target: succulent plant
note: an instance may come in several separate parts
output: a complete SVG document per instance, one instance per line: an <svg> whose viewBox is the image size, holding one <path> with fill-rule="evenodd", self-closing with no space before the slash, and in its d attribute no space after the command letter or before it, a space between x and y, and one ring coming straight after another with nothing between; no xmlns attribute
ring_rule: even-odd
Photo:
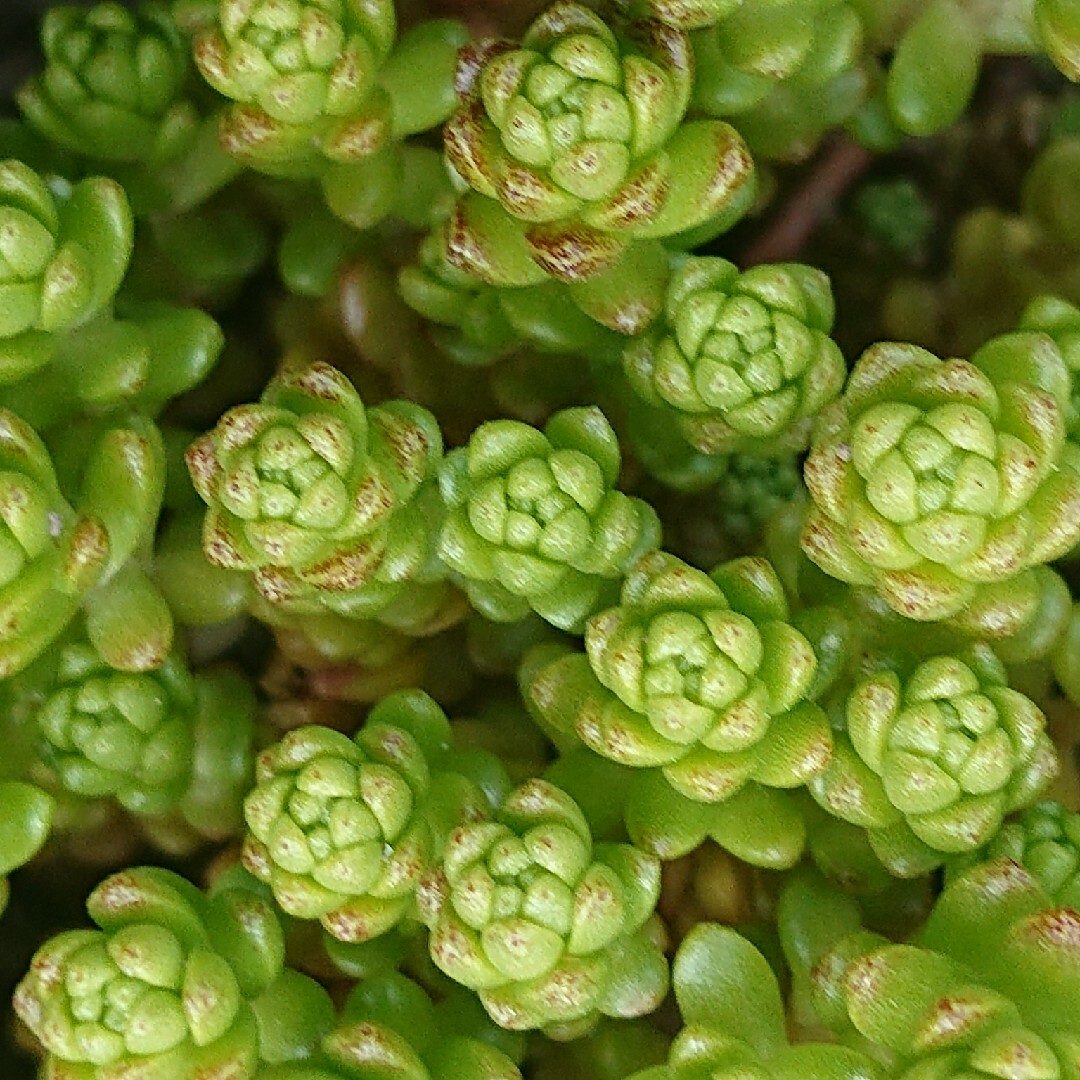
<svg viewBox="0 0 1080 1080"><path fill-rule="evenodd" d="M711 454L734 451L767 452L802 450L809 444L810 425L817 414L839 394L845 375L845 364L839 348L828 335L833 323L833 304L829 280L817 269L797 264L757 266L740 274L734 264L720 258L689 257L672 273L663 316L645 336L626 345L623 362L632 388L649 404L669 409L680 432L700 453Z"/></svg>
<svg viewBox="0 0 1080 1080"><path fill-rule="evenodd" d="M248 1080L256 1074L260 1040L251 1002L282 973L284 945L281 929L270 906L250 892L228 889L209 899L178 875L158 868L140 867L109 877L89 896L87 910L99 929L67 931L50 940L37 952L31 971L15 991L17 1014L45 1047L53 1075L99 1080L129 1072L192 1078L217 1072Z"/></svg>
<svg viewBox="0 0 1080 1080"><path fill-rule="evenodd" d="M1045 717L1030 699L1007 686L1004 668L987 647L966 654L930 657L905 674L886 670L858 681L846 699L846 738L839 743L833 764L810 784L818 803L839 817L868 828L871 845L893 873L910 877L948 855L972 851L984 845L1000 828L1006 814L1032 804L1058 770L1057 756L1045 730Z"/></svg>
<svg viewBox="0 0 1080 1080"><path fill-rule="evenodd" d="M694 61L686 33L657 21L632 21L615 30L582 4L559 2L547 7L517 43L491 40L463 52L458 81L461 103L445 129L448 160L475 193L460 201L450 227L450 257L475 275L499 284L522 285L541 281L546 274L570 282L586 280L612 268L633 242L668 236L745 210L754 168L744 145L733 129L721 121L687 120Z"/></svg>
<svg viewBox="0 0 1080 1080"><path fill-rule="evenodd" d="M176 804L188 785L194 747L194 724L196 709L196 684L178 655L170 655L160 667L148 672L121 672L105 662L89 642L76 639L60 649L54 680L36 715L44 759L56 772L65 788L81 796L114 797L126 808L139 813L161 813Z"/></svg>
<svg viewBox="0 0 1080 1080"><path fill-rule="evenodd" d="M657 515L647 504L613 489L621 468L617 437L599 408L565 409L551 418L542 432L522 422L503 420L482 424L463 448L450 452L440 471L440 484L449 512L438 543L442 560L462 579L473 605L488 618L508 623L523 618L532 610L560 629L577 629L616 592L620 580L637 558L659 544Z"/></svg>
<svg viewBox="0 0 1080 1080"><path fill-rule="evenodd" d="M125 276L133 245L133 222L128 201L119 183L98 177L71 184L61 181L50 185L44 177L19 160L0 161L0 224L4 240L0 253L0 382L13 382L49 362L54 346L53 334L81 325L109 304Z"/></svg>
<svg viewBox="0 0 1080 1080"><path fill-rule="evenodd" d="M42 41L46 69L23 87L17 96L21 112L31 126L67 150L97 161L158 164L178 155L192 139L199 122L198 110L187 95L188 45L166 4L152 1L134 9L106 0L88 9L63 6L50 8L42 23Z"/></svg>
<svg viewBox="0 0 1080 1080"><path fill-rule="evenodd" d="M1022 332L989 341L971 360L940 360L917 346L891 343L871 347L856 364L842 397L824 410L817 423L804 473L812 499L803 533L803 549L826 572L852 584L873 586L895 611L917 621L952 619L975 633L1006 636L1020 626L1038 600L1032 568L1060 556L1080 539L1080 478L1075 447L1064 438L1071 388L1062 355L1046 335Z"/></svg>
<svg viewBox="0 0 1080 1080"><path fill-rule="evenodd" d="M524 661L522 684L532 706L555 730L574 732L592 751L626 765L660 769L667 783L686 798L708 803L723 802L751 781L784 788L798 786L826 767L831 756L831 737L825 713L807 698L818 663L811 643L790 623L784 591L766 560L749 558L721 565L709 576L664 552L655 552L635 564L624 584L619 605L594 616L585 627L585 654L541 647Z"/></svg>
<svg viewBox="0 0 1080 1080"><path fill-rule="evenodd" d="M215 429L192 444L186 455L193 482L209 508L204 527L204 548L214 565L251 572L257 590L272 604L307 612L334 611L357 618L380 614L413 582L439 577L431 562L440 509L433 475L442 451L441 432L428 411L408 402L391 402L367 411L351 383L335 369L321 363L275 378L258 404L236 407L225 414Z"/></svg>
<svg viewBox="0 0 1080 1080"><path fill-rule="evenodd" d="M256 784L243 805L249 831L244 847L245 866L270 886L278 903L288 914L305 919L319 919L332 936L345 941L365 941L385 933L407 918L416 917L415 894L420 881L438 854L442 839L441 821L435 808L439 778L432 775L435 764L450 747L450 727L443 712L425 693L403 692L383 699L353 739L328 728L306 724L263 752L257 761ZM449 801L451 820L483 813L488 806L479 790L467 786L452 793Z"/></svg>
<svg viewBox="0 0 1080 1080"><path fill-rule="evenodd" d="M420 894L421 915L431 929L430 950L434 963L454 980L476 991L489 1014L500 1026L516 1030L556 1027L607 1016L637 1016L653 1010L667 990L667 966L647 926L659 890L659 861L627 845L594 845L582 811L568 795L548 782L534 779L516 788L503 801L492 820L463 825L450 834L439 866L425 878Z"/></svg>

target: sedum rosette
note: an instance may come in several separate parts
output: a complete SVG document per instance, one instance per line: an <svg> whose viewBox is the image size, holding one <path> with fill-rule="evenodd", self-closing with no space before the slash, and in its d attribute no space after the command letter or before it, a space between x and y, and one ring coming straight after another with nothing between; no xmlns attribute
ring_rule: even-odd
<svg viewBox="0 0 1080 1080"><path fill-rule="evenodd" d="M560 629L579 630L586 618L613 599L623 576L636 559L659 544L659 522L651 506L614 489L621 466L618 438L598 407L565 409L551 418L542 432L520 421L498 420L479 425L466 446L448 454L440 472L440 484L449 512L439 540L440 556L465 585L472 603L485 617L501 622L517 621L533 611Z"/></svg>
<svg viewBox="0 0 1080 1080"><path fill-rule="evenodd" d="M1064 437L1071 385L1058 347L1045 334L1023 333L993 339L969 361L939 359L917 346L891 343L873 346L858 360L842 397L822 413L815 430L804 476L812 498L802 537L803 550L826 572L851 584L873 586L894 611L918 621L953 619L968 631L1006 637L1024 624L1037 602L1037 586L1030 569L1064 554L1080 539L1080 450Z"/></svg>
<svg viewBox="0 0 1080 1080"><path fill-rule="evenodd" d="M419 691L405 691L382 700L353 739L329 728L305 724L258 756L255 787L244 802L248 831L243 856L247 869L269 884L278 903L290 916L318 920L339 941L364 941L382 935L415 912L415 891L441 844L441 813L436 811L436 799L452 821L485 812L488 806L479 792L463 781L433 775L432 767L450 746L450 724L434 701Z"/></svg>
<svg viewBox="0 0 1080 1080"><path fill-rule="evenodd" d="M23 87L17 98L22 115L32 127L63 148L97 161L157 164L169 160L184 150L199 123L195 105L183 96L189 66L188 45L165 3L147 2L134 11L112 0L105 0L88 9L64 6L51 8L43 19L41 36L46 69Z"/></svg>
<svg viewBox="0 0 1080 1080"><path fill-rule="evenodd" d="M450 834L439 867L426 878L420 893L421 915L431 928L430 953L436 965L450 977L477 992L487 1012L500 1026L514 1030L552 1027L596 1019L600 1015L628 1017L649 1013L661 1002L667 987L667 965L647 925L659 894L659 861L628 845L594 844L580 807L564 791L545 781L533 778L507 795L493 820L464 825Z"/></svg>
<svg viewBox="0 0 1080 1080"><path fill-rule="evenodd" d="M284 372L269 384L259 403L230 409L213 430L196 441L187 452L187 464L197 491L209 507L204 526L204 546L208 559L217 566L251 572L260 595L283 610L311 613L327 610L358 618L382 615L409 586L439 577L432 555L441 510L434 474L442 449L441 433L430 412L407 401L389 402L367 411L346 376L323 362L301 370Z"/></svg>
<svg viewBox="0 0 1080 1080"><path fill-rule="evenodd" d="M824 712L808 698L818 664L811 642L791 624L783 589L769 562L751 557L720 565L710 576L661 551L643 558L627 576L618 605L595 616L585 626L585 654L543 646L527 657L521 674L525 695L535 711L556 731L575 733L592 751L625 765L660 769L667 783L686 798L711 804L729 799L751 781L780 788L799 786L828 765L832 739Z"/></svg>
<svg viewBox="0 0 1080 1080"><path fill-rule="evenodd" d="M36 953L29 973L19 985L14 997L17 1014L47 1050L46 1074L67 1080L109 1080L123 1076L167 1077L183 1080L226 1075L237 1080L254 1078L259 1056L259 1038L252 1004L282 973L284 946L281 928L269 905L250 891L229 888L209 899L172 871L141 866L109 877L89 897L86 910L100 929L67 931L51 939Z"/></svg>
<svg viewBox="0 0 1080 1080"><path fill-rule="evenodd" d="M680 433L700 452L799 450L808 446L812 420L841 390L847 370L840 350L828 335L833 323L834 307L829 279L818 269L800 264L760 265L742 273L728 260L711 257L690 257L677 266L669 283L663 317L642 337L626 345L623 364L633 390L648 404L668 408Z"/></svg>
<svg viewBox="0 0 1080 1080"><path fill-rule="evenodd" d="M126 196L118 183L102 178L87 179L73 185L61 180L48 181L19 160L0 161L0 383L13 382L47 363L54 348L52 334L81 325L111 302L126 272L133 247L133 220Z"/></svg>
<svg viewBox="0 0 1080 1080"><path fill-rule="evenodd" d="M153 670L133 672L118 670L105 661L89 642L80 637L61 647L49 687L35 714L43 760L55 771L63 787L75 794L92 798L113 797L129 811L151 814L161 813L175 805L185 791L190 778L194 748L194 728L197 709L196 683L179 656L173 653Z"/></svg>
<svg viewBox="0 0 1080 1080"><path fill-rule="evenodd" d="M463 51L457 80L462 102L446 128L446 152L452 166L476 194L460 201L451 226L451 255L466 269L499 284L529 284L548 274L569 281L583 281L613 266L632 241L668 236L744 210L751 190L752 163L741 139L725 122L686 119L694 75L690 41L683 31L656 21L640 21L613 28L580 4L557 1L535 20L518 43L488 40Z"/></svg>
<svg viewBox="0 0 1080 1080"><path fill-rule="evenodd" d="M225 148L253 165L294 173L324 156L333 161L350 161L377 151L389 139L389 101L374 83L395 42L396 18L392 0L219 0L216 21L196 34L194 53L200 72L213 87L236 103L225 115L221 136Z"/></svg>
<svg viewBox="0 0 1080 1080"><path fill-rule="evenodd" d="M1058 764L1054 746L1045 732L1045 716L1030 699L1007 686L1005 669L989 648L977 645L963 654L930 657L903 675L888 669L858 681L846 701L846 737L838 741L834 763L810 785L817 802L836 816L869 829L869 841L882 861L899 876L911 876L939 864L946 855L975 851L994 836L1007 813L1030 805L1056 773Z"/></svg>
<svg viewBox="0 0 1080 1080"><path fill-rule="evenodd" d="M395 197L390 188L403 182L395 143L405 136L433 128L447 118L454 104L452 75L457 51L467 40L463 26L450 20L428 20L399 37L393 0L217 0L215 17L205 19L195 35L194 59L205 80L233 102L222 118L219 141L230 154L260 171L296 178L320 176L331 207L346 219L369 225L381 215L372 208L376 201L384 214ZM370 187L368 192L348 192L355 186Z"/></svg>

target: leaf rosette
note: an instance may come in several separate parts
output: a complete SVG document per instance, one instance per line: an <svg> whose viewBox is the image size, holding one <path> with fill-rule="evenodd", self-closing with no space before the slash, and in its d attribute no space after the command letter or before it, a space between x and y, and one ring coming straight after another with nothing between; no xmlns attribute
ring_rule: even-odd
<svg viewBox="0 0 1080 1080"><path fill-rule="evenodd" d="M237 103L224 116L221 138L227 149L253 166L303 176L323 161L349 162L368 156L386 144L391 134L390 102L387 94L376 86L376 79L396 40L396 14L390 0L220 0L216 22L196 33L194 59L204 77L217 90Z"/></svg>
<svg viewBox="0 0 1080 1080"><path fill-rule="evenodd" d="M1030 569L1061 556L1080 539L1080 451L1064 437L1071 384L1058 347L1044 334L1020 333L993 339L969 361L939 359L917 346L891 343L873 346L857 361L843 396L821 413L804 473L812 499L802 536L803 551L826 572L848 583L874 587L894 611L919 621L952 619L969 631L1001 637L1015 632L1031 614L1039 593Z"/></svg>
<svg viewBox="0 0 1080 1080"><path fill-rule="evenodd" d="M440 485L449 510L439 541L440 557L463 581L474 606L488 618L501 622L517 621L533 611L561 629L575 629L614 596L620 580L635 560L659 543L659 524L655 512L644 502L613 489L622 466L618 438L598 407L565 409L553 416L542 432L520 421L500 420L481 424L465 446L448 454L440 473Z"/></svg>
<svg viewBox="0 0 1080 1080"><path fill-rule="evenodd" d="M358 618L382 613L413 580L427 575L441 510L433 474L442 452L441 432L430 412L409 402L389 402L367 411L350 382L338 370L320 362L299 371L286 372L273 380L258 403L230 409L215 428L195 442L187 452L188 467L197 491L209 507L204 524L204 550L214 565L251 572L260 595L283 609L315 613L327 609Z"/></svg>
<svg viewBox="0 0 1080 1080"><path fill-rule="evenodd" d="M686 798L713 804L729 799L751 781L782 788L799 786L828 765L832 742L826 714L807 698L818 666L812 644L791 624L782 586L768 562L751 557L726 563L708 575L664 552L656 552L638 562L627 577L618 605L591 618L585 628L585 653L563 653L551 661L548 649L527 657L523 674L526 695L535 709L558 730L575 732L594 752L625 765L660 769L668 784Z"/></svg>
<svg viewBox="0 0 1080 1080"><path fill-rule="evenodd" d="M442 822L485 813L489 804L461 777L434 770L450 745L450 725L441 709L425 694L409 690L383 699L354 738L315 724L298 728L258 756L255 785L243 804L249 832L242 854L248 869L269 884L279 905L289 914L304 919L319 919L330 934L342 941L365 941L387 932L415 911L415 890L442 844Z"/></svg>
<svg viewBox="0 0 1080 1080"><path fill-rule="evenodd" d="M727 259L689 256L671 275L662 318L644 335L625 346L623 364L632 387L646 403L671 409L678 430L700 453L711 454L740 450L761 452L801 450L808 446L812 419L841 392L847 368L840 350L828 335L833 323L834 307L829 279L818 269L798 264L759 265L741 274Z"/></svg>
<svg viewBox="0 0 1080 1080"><path fill-rule="evenodd" d="M947 855L973 851L994 837L1006 814L1030 805L1056 773L1058 764L1053 744L1045 732L1045 717L1032 700L1007 686L1005 670L989 649L980 645L961 655L935 656L921 662L906 676L887 670L858 681L846 702L846 739L839 741L835 763L810 785L817 802L837 816L869 829L870 843L892 872L906 876L922 865L933 867Z"/></svg>
<svg viewBox="0 0 1080 1080"><path fill-rule="evenodd" d="M157 868L139 867L111 876L91 894L86 908L99 929L67 931L49 940L35 955L31 969L15 991L15 1011L48 1051L46 1073L69 1080L101 1080L136 1075L185 1080L214 1075L250 1080L255 1074L259 1056L259 1037L251 1002L281 974L284 950L281 928L269 906L252 893L240 890L224 891L210 900L177 874Z"/></svg>
<svg viewBox="0 0 1080 1080"><path fill-rule="evenodd" d="M182 660L174 652L156 669L138 672L120 671L108 664L87 641L78 639L62 647L49 689L36 713L42 756L68 791L90 798L115 797L122 806L136 813L159 814L171 808L182 797L191 776L197 703L195 683Z"/></svg>
<svg viewBox="0 0 1080 1080"><path fill-rule="evenodd" d="M452 231L452 249L468 268L473 252L498 241L498 230L515 234L510 243L544 272L571 282L586 279L613 265L632 240L670 236L718 217L747 195L753 166L742 140L731 127L720 121L685 121L693 83L693 55L685 32L655 20L631 22L616 30L579 3L557 2L540 15L518 43L486 41L462 52L458 75L461 104L445 130L446 151L451 164L469 186L486 199L497 200L507 215L523 224L523 232L469 199L460 204Z"/></svg>
<svg viewBox="0 0 1080 1080"><path fill-rule="evenodd" d="M22 114L33 128L69 151L100 161L160 164L180 154L193 136L199 121L195 105L183 96L189 67L188 44L165 4L149 2L134 10L108 0L88 9L60 6L46 11L41 33L46 69L20 90L17 100Z"/></svg>
<svg viewBox="0 0 1080 1080"><path fill-rule="evenodd" d="M646 1014L657 1006L667 989L667 964L645 926L654 909L659 889L659 861L627 845L594 845L582 811L564 791L545 781L533 778L509 794L492 820L463 826L450 834L440 866L426 878L420 893L421 915L431 928L430 953L436 965L454 980L476 991L489 1014L501 1027L517 1030L572 1024L605 1015L626 1017Z"/></svg>

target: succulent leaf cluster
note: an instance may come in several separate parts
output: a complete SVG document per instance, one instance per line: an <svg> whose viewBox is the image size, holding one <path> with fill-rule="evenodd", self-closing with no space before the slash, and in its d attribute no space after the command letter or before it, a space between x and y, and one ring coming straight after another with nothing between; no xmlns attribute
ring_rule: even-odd
<svg viewBox="0 0 1080 1080"><path fill-rule="evenodd" d="M1078 991L1075 966L1074 909L1055 906L1035 879L1009 858L996 858L964 871L940 895L917 941L900 945L853 925L860 918L841 897L805 881L794 884L784 902L785 950L799 971L808 971L810 1002L820 1021L847 1042L868 1051L889 1067L890 1074L911 1080L924 1077L1069 1075L1076 1027L1069 1013ZM992 950L979 943L992 931L998 946ZM883 999L893 1007L881 1009Z"/></svg>
<svg viewBox="0 0 1080 1080"><path fill-rule="evenodd" d="M650 505L614 489L622 463L616 434L599 408L565 409L551 418L542 432L520 421L492 421L477 428L466 447L450 452L440 470L439 481L447 507L447 519L439 539L440 558L463 580L472 603L485 617L509 623L534 611L561 629L576 630L611 597L635 560L659 544L659 522Z"/></svg>
<svg viewBox="0 0 1080 1080"><path fill-rule="evenodd" d="M653 1011L667 989L667 966L648 924L659 889L659 861L627 844L594 844L584 815L571 797L554 785L534 778L510 792L489 820L463 825L450 834L439 866L425 879L420 892L421 915L431 928L430 951L434 963L451 978L477 992L486 1010L499 1025L514 1030L562 1026L606 1016L631 1017Z"/></svg>
<svg viewBox="0 0 1080 1080"><path fill-rule="evenodd" d="M14 381L48 362L53 334L84 323L109 303L124 277L132 251L134 227L128 202L120 185L104 178L92 178L72 184L60 181L50 187L45 178L20 161L12 159L0 163L0 219L3 223L4 246L0 254L0 355L6 382Z"/></svg>
<svg viewBox="0 0 1080 1080"><path fill-rule="evenodd" d="M1019 333L990 341L970 360L941 360L914 345L884 344L872 347L857 361L841 397L825 409L816 425L805 474L812 500L803 533L803 550L829 574L855 585L872 586L896 612L918 621L957 619L975 632L1006 637L1023 617L1025 591L1035 601L1032 568L1060 556L1077 542L1072 506L1080 491L1073 444L1065 438L1071 385L1060 351L1045 334Z"/></svg>
<svg viewBox="0 0 1080 1080"><path fill-rule="evenodd" d="M451 747L451 730L445 715L428 695L415 690L384 698L353 739L331 729L310 724L290 733L258 757L255 786L243 803L248 830L242 857L249 871L269 884L280 907L295 918L318 919L338 940L362 942L383 935L407 918L416 918L416 890L440 851L448 825L486 812L489 807L481 787L461 775L439 775L440 763Z"/></svg>
<svg viewBox="0 0 1080 1080"><path fill-rule="evenodd" d="M1045 718L1033 701L1007 686L1004 670L989 649L971 653L927 658L906 674L887 670L859 681L847 696L845 708L846 733L829 768L812 782L812 792L822 805L837 816L869 829L870 842L883 861L901 876L915 872L925 861L982 847L1000 828L1006 814L1032 804L1056 773L1059 763L1052 743L1045 732Z"/></svg>
<svg viewBox="0 0 1080 1080"><path fill-rule="evenodd" d="M797 451L807 448L812 420L839 393L846 371L842 353L829 335L833 322L833 302L828 279L817 269L796 264L757 266L740 274L735 265L720 258L690 257L673 272L667 291L664 314L645 336L627 345L623 361L631 386L648 404L669 409L681 434L700 453Z"/></svg>
<svg viewBox="0 0 1080 1080"><path fill-rule="evenodd" d="M517 43L490 40L462 53L458 77L461 103L445 129L448 160L474 193L460 200L450 223L450 257L481 278L502 285L526 285L551 277L570 282L582 282L616 266L632 243L680 233L745 207L754 168L741 138L725 122L687 119L693 76L693 55L686 32L656 21L632 21L615 29L579 3L557 2L540 15Z"/></svg>
<svg viewBox="0 0 1080 1080"><path fill-rule="evenodd" d="M434 478L442 453L442 436L430 412L409 402L392 402L367 411L350 381L329 365L317 364L283 374L268 386L259 403L233 408L186 452L194 486L209 508L204 527L204 547L214 565L251 572L256 589L266 600L287 610L328 610L359 618L380 614L412 582L438 575L429 567L440 511Z"/></svg>
<svg viewBox="0 0 1080 1080"><path fill-rule="evenodd" d="M298 0L254 3L232 0L219 6L214 23L197 33L194 55L201 73L214 88L236 103L226 115L221 137L229 150L256 164L280 165L291 172L306 165L309 159L319 154L341 162L373 153L387 140L389 103L376 86L377 73L391 51L396 37L396 13L390 0L363 4L338 0Z"/></svg>
<svg viewBox="0 0 1080 1080"><path fill-rule="evenodd" d="M259 1038L252 1002L282 974L284 945L281 929L270 906L250 892L228 890L208 899L180 876L158 868L140 867L109 877L89 896L87 910L98 929L69 931L53 939L37 953L31 970L14 995L18 1014L46 1047L54 1074L93 1078L138 1071L189 1078L215 1071L245 1078L254 1077L259 1057Z"/></svg>
<svg viewBox="0 0 1080 1080"><path fill-rule="evenodd" d="M766 560L749 558L721 565L710 576L661 551L637 563L625 580L619 605L595 615L585 626L585 653L538 649L523 671L524 690L534 709L556 729L574 732L592 751L625 765L660 770L667 783L686 798L707 803L724 802L751 781L781 788L800 786L829 763L832 739L825 713L808 698L818 663L812 644L790 622L786 599L776 574Z"/></svg>
<svg viewBox="0 0 1080 1080"><path fill-rule="evenodd" d="M190 61L187 42L165 3L149 2L132 11L118 3L104 2L86 10L67 6L51 7L42 22L41 38L46 69L23 86L17 98L22 115L33 128L64 149L101 162L162 163L185 151L200 120L196 104L187 96Z"/></svg>

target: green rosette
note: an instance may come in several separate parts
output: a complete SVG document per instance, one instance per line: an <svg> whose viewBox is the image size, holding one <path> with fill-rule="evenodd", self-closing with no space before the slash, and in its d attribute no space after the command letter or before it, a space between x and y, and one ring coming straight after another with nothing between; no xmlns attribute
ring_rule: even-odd
<svg viewBox="0 0 1080 1080"><path fill-rule="evenodd" d="M35 715L42 760L55 772L63 788L87 799L113 797L128 810L142 814L158 814L174 807L186 789L191 775L194 746L194 726L197 702L195 681L181 658L174 651L160 666L148 671L122 671L111 666L83 636L79 635L54 653L52 679Z"/></svg>
<svg viewBox="0 0 1080 1080"><path fill-rule="evenodd" d="M575 733L592 751L625 765L659 769L667 783L684 798L703 803L724 803L750 782L781 788L801 786L830 763L832 740L825 712L807 698L818 664L811 642L791 624L783 588L769 562L758 558L735 559L706 575L664 551L643 558L627 576L618 606L602 612L585 625L585 653L544 646L526 657L520 677L526 701L556 732Z"/></svg>
<svg viewBox="0 0 1080 1080"><path fill-rule="evenodd" d="M15 990L15 1011L47 1051L45 1073L60 1080L106 1080L124 1075L184 1080L225 1075L241 1080L254 1078L259 1058L259 1036L252 1004L282 973L284 946L281 928L269 905L251 892L231 888L208 899L186 880L165 869L138 867L109 877L91 894L86 907L97 929L67 931L49 940L36 954L29 973Z"/></svg>
<svg viewBox="0 0 1080 1080"><path fill-rule="evenodd" d="M844 959L837 995L856 1033L898 1059L891 1074L903 1080L951 1080L1008 1075L1026 1078L1067 1075L1068 1050L1023 1025L1017 1006L1005 996L972 978L967 970L942 955L910 945L885 945ZM887 1014L879 1004L883 998L894 1004Z"/></svg>
<svg viewBox="0 0 1080 1080"><path fill-rule="evenodd" d="M574 283L594 278L615 266L633 241L665 237L746 211L754 167L737 132L721 120L686 120L693 80L693 56L686 32L652 19L611 26L581 4L557 1L534 21L519 42L488 40L463 50L458 71L460 102L445 131L446 153L453 168L477 195L460 201L451 226L451 257L465 269L496 284L531 284L549 275Z"/></svg>
<svg viewBox="0 0 1080 1080"><path fill-rule="evenodd" d="M1059 802L1048 801L1033 806L1005 822L978 858L981 862L1009 858L1036 878L1054 904L1080 910L1080 815L1069 810Z"/></svg>
<svg viewBox="0 0 1080 1080"><path fill-rule="evenodd" d="M422 917L431 929L430 952L434 963L452 979L477 992L488 1014L501 1026L515 1031L542 1028L576 1031L599 1016L630 1017L653 1011L667 989L667 966L648 924L659 893L659 861L627 845L594 845L583 814L573 799L547 781L532 779L509 793L492 819L463 825L450 833L440 864L424 881L419 897Z"/></svg>
<svg viewBox="0 0 1080 1080"><path fill-rule="evenodd" d="M614 489L622 465L618 439L606 418L596 406L561 410L540 430L519 421L499 420L481 424L465 446L448 454L438 476L448 512L439 540L440 557L465 586L473 606L486 618L499 622L516 622L533 611L560 629L579 631L587 618L615 598L620 581L636 559L659 544L659 521L651 506Z"/></svg>
<svg viewBox="0 0 1080 1080"><path fill-rule="evenodd" d="M279 905L289 914L302 919L317 919L338 941L363 942L384 934L415 913L416 888L440 849L444 833L467 815L483 815L489 806L478 788L459 774L433 776L433 765L445 757L450 745L450 724L436 703L420 691L406 691L383 699L354 738L314 724L296 729L258 756L255 787L243 803L248 830L243 853L244 863L254 875L269 884ZM496 779L497 793L504 786Z"/></svg>
<svg viewBox="0 0 1080 1080"><path fill-rule="evenodd" d="M233 102L223 116L219 135L222 146L233 156L261 171L291 177L323 176L330 206L349 221L372 195L347 192L351 182L386 184L401 166L393 154L395 140L437 126L450 114L454 101L452 77L456 51L466 40L462 26L449 20L429 20L399 37L393 0L219 0L214 20L206 20L194 33L194 60L208 83ZM397 197L388 188L373 196L380 201Z"/></svg>
<svg viewBox="0 0 1080 1080"><path fill-rule="evenodd" d="M835 762L809 785L816 800L833 815L868 829L871 847L895 875L913 876L937 865L947 856L973 851L987 843L999 829L1006 814L1032 804L1058 770L1057 754L1045 730L1045 716L1030 699L1008 687L1003 665L986 646L978 646L963 654L930 657L903 674L888 669L859 680L846 699L846 736L838 741Z"/></svg>
<svg viewBox="0 0 1080 1080"><path fill-rule="evenodd" d="M920 622L949 619L971 634L1007 637L1021 627L1038 603L1038 584L1029 569L1062 556L1080 539L1080 452L1066 437L1070 383L1061 352L1044 333L1020 333L992 339L971 360L940 360L918 346L890 343L873 346L857 361L843 396L820 414L804 473L812 500L803 529L802 548L827 573L851 584L874 587L894 611Z"/></svg>
<svg viewBox="0 0 1080 1080"><path fill-rule="evenodd" d="M9 890L7 875L33 858L45 843L50 833L56 804L52 796L35 785L19 781L0 780L0 917L6 907Z"/></svg>
<svg viewBox="0 0 1080 1080"><path fill-rule="evenodd" d="M390 102L375 84L379 70L389 55L396 39L396 14L391 0L362 3L352 0L257 0L219 0L215 22L195 32L194 61L209 84L236 104L225 114L220 139L228 151L253 166L300 176L323 160L351 161L382 149L390 137Z"/></svg>
<svg viewBox="0 0 1080 1080"><path fill-rule="evenodd" d="M1076 966L1075 911L1053 906L1034 878L1010 859L997 859L967 870L944 888L915 944L896 944L859 928L855 903L832 888L803 880L790 882L780 900L780 923L785 952L796 971L808 979L806 1003L819 1021L846 1042L868 1051L901 1080L973 1080L977 1077L1069 1077L1075 1058L1075 1010L1080 988Z"/></svg>
<svg viewBox="0 0 1080 1080"><path fill-rule="evenodd" d="M715 1080L879 1080L890 1074L867 1054L847 1047L807 1041L792 1046L787 1036L785 1011L778 981L767 960L752 943L730 928L710 923L698 924L678 947L672 974L675 996L685 1025L675 1037L666 1063L633 1073L629 1080L695 1080L703 1076Z"/></svg>
<svg viewBox="0 0 1080 1080"><path fill-rule="evenodd" d="M1001 858L981 863L961 874L942 892L919 936L920 945L944 954L977 975L979 979L1017 1004L1023 1023L1044 1037L1062 1039L1075 1055L1076 1010L1080 1004L1080 916L1075 909L1055 904L1035 876L1009 858Z"/></svg>
<svg viewBox="0 0 1080 1080"><path fill-rule="evenodd" d="M847 371L842 353L829 336L835 314L830 283L822 271L798 263L757 266L741 274L728 260L711 257L689 257L674 269L668 288L663 316L646 335L625 346L623 362L630 385L647 404L668 409L680 434L700 453L794 451L807 447L813 418L839 395Z"/></svg>
<svg viewBox="0 0 1080 1080"><path fill-rule="evenodd" d="M250 572L260 596L283 612L310 614L333 612L355 618L393 617L393 604L400 602L395 623L407 623L410 610L425 615L427 593L444 594L433 552L442 510L434 475L442 453L442 437L434 417L424 408L405 401L389 402L367 411L353 386L339 371L322 362L277 376L264 391L260 403L233 408L187 451L188 467L197 491L208 505L202 541L208 559L217 566Z"/></svg>
<svg viewBox="0 0 1080 1080"><path fill-rule="evenodd" d="M46 67L20 90L17 102L27 123L46 138L72 152L95 161L160 165L185 152L200 122L195 104L184 95L189 68L188 44L165 3L149 2L134 10L109 0L87 9L65 6L53 7L45 14L40 32Z"/></svg>
<svg viewBox="0 0 1080 1080"><path fill-rule="evenodd" d="M123 189L111 179L93 178L73 184L58 180L49 183L28 166L14 159L0 163L0 384L16 381L46 364L52 356L57 333L79 326L110 304L126 272L133 246L134 230L132 214Z"/></svg>

